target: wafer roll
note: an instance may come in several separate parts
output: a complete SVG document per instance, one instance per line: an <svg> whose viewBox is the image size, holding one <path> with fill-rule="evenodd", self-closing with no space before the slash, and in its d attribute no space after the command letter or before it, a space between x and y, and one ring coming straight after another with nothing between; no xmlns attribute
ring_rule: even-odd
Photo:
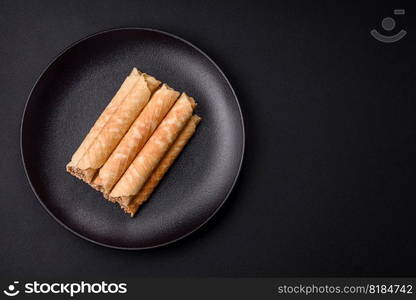
<svg viewBox="0 0 416 300"><path fill-rule="evenodd" d="M154 133L129 167L114 187L109 196L109 201L116 201L122 206L128 206L132 198L137 195L145 183L186 124L191 117L196 104L192 98L183 93L161 123Z"/></svg>
<svg viewBox="0 0 416 300"><path fill-rule="evenodd" d="M130 213L131 217L133 217L137 211L140 206L150 197L152 193L178 156L186 145L195 132L196 128L199 123L201 119L198 115L193 115L168 151L158 165L137 195L130 202L127 206L122 206L122 207L126 213Z"/></svg>
<svg viewBox="0 0 416 300"><path fill-rule="evenodd" d="M156 79L146 74L140 74L138 80L113 114L99 133L76 165L69 168L69 172L80 178L86 182L91 184L93 177L98 169L103 165L122 138L149 100L152 93L160 84Z"/></svg>
<svg viewBox="0 0 416 300"><path fill-rule="evenodd" d="M125 80L115 95L102 113L97 120L79 147L73 155L70 162L67 165L68 172L70 167L74 167L80 160L86 151L90 146L112 115L117 109L119 105L124 99L138 80L140 72L134 67L130 74Z"/></svg>
<svg viewBox="0 0 416 300"><path fill-rule="evenodd" d="M154 93L149 102L131 126L127 133L122 139L120 143L112 153L108 159L100 169L96 177L93 182L92 186L105 194L109 194L111 190L132 162L138 153L142 148L178 98L180 93L172 89L164 84L161 88Z"/></svg>

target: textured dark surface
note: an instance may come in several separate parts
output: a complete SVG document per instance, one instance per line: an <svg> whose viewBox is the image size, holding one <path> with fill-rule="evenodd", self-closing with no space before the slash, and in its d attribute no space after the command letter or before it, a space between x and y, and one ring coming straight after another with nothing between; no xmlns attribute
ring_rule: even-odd
<svg viewBox="0 0 416 300"><path fill-rule="evenodd" d="M372 276L415 275L415 229L416 193L414 188L415 158L415 51L416 26L411 7L400 1L373 1L350 4L337 1L253 1L247 2L209 1L0 1L0 100L0 148L0 186L2 206L0 210L0 274L4 276L41 276L53 278L76 275L117 277L146 276L299 276L307 275ZM23 171L19 150L19 127L25 101L38 75L57 54L74 41L98 31L121 26L134 26L158 28L182 36L202 49L220 65L236 90L246 121L246 154L241 176L231 196L217 215L198 231L177 243L158 249L128 252L101 247L78 238L57 224L43 209L30 189ZM379 29L383 17L392 16L392 8L408 8L405 16L397 17L397 29L408 29L408 35L396 44L381 44L368 34L373 27Z"/></svg>
<svg viewBox="0 0 416 300"><path fill-rule="evenodd" d="M240 109L232 88L221 72L205 55L185 41L158 31L132 28L104 32L85 39L64 52L42 75L30 96L24 115L22 129L22 152L29 179L37 195L50 212L67 227L90 240L106 245L131 249L154 247L171 242L190 233L206 222L223 203L231 191L240 169L244 146L244 127ZM102 195L68 174L65 170L65 166L97 118L131 70L132 66L136 66L142 71L153 75L177 90L186 92L198 101L196 112L204 119L192 139L153 194L150 201L144 204L135 218L131 218L114 205L105 200Z"/></svg>

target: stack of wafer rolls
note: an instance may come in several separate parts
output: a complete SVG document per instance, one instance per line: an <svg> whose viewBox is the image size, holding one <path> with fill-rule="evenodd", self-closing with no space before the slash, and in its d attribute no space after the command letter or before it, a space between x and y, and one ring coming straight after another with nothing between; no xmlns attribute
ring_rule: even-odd
<svg viewBox="0 0 416 300"><path fill-rule="evenodd" d="M91 185L95 189L103 193L105 198L113 202L117 202L124 211L134 217L138 209L150 196L158 184L195 132L201 118L193 114L196 104L193 98L184 93L181 94L165 84L161 84L157 79L134 68L98 119L73 156L66 168L69 173Z"/></svg>

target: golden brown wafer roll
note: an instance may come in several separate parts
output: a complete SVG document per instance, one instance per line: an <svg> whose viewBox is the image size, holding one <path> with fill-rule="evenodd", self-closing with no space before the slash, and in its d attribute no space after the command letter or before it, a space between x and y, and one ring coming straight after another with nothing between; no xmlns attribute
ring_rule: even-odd
<svg viewBox="0 0 416 300"><path fill-rule="evenodd" d="M141 73L134 67L130 74L125 80L115 95L102 113L97 120L79 147L73 155L70 162L67 165L68 172L70 167L74 167L80 160L86 151L90 146L112 115L117 109L119 105L124 99L138 80Z"/></svg>
<svg viewBox="0 0 416 300"><path fill-rule="evenodd" d="M159 183L183 149L195 132L196 128L199 123L201 119L198 115L193 115L168 151L160 162L138 194L133 198L127 206L122 207L126 213L130 213L133 218L138 209L150 196Z"/></svg>
<svg viewBox="0 0 416 300"><path fill-rule="evenodd" d="M122 138L149 100L152 93L158 86L161 83L154 78L146 74L140 74L138 80L116 110L79 161L75 166L69 168L69 171L86 182L90 184L96 172L105 162Z"/></svg>
<svg viewBox="0 0 416 300"><path fill-rule="evenodd" d="M132 125L119 144L104 164L100 169L97 176L94 180L92 186L98 190L102 191L104 194L108 194L132 162L138 153L142 148L178 98L180 93L172 89L164 84L161 88L154 93L149 102Z"/></svg>
<svg viewBox="0 0 416 300"><path fill-rule="evenodd" d="M127 206L132 198L137 195L158 164L175 140L190 118L196 105L195 101L190 97L183 93L161 123L154 133L129 167L111 191L109 197L110 201L117 201L122 206Z"/></svg>

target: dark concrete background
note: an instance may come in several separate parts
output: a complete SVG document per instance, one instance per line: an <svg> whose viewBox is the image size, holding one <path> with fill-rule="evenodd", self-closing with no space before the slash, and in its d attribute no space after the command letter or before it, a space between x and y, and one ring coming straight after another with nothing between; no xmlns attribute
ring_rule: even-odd
<svg viewBox="0 0 416 300"><path fill-rule="evenodd" d="M374 1L360 4L311 1L120 1L0 1L0 198L0 276L56 278L65 277L211 276L415 276L415 158L415 47L416 27L409 8L404 16L396 17L397 27L408 30L408 35L397 44L383 44L373 39L368 32L373 28L379 28L383 17L392 16L393 8L407 8L406 3ZM180 242L158 249L130 252L104 248L78 238L57 224L43 209L30 189L22 166L19 145L19 128L25 101L36 79L49 62L68 45L87 35L107 29L128 26L156 28L179 35L198 46L214 59L230 79L240 100L246 122L247 140L246 156L240 180L223 209L203 228Z"/></svg>

